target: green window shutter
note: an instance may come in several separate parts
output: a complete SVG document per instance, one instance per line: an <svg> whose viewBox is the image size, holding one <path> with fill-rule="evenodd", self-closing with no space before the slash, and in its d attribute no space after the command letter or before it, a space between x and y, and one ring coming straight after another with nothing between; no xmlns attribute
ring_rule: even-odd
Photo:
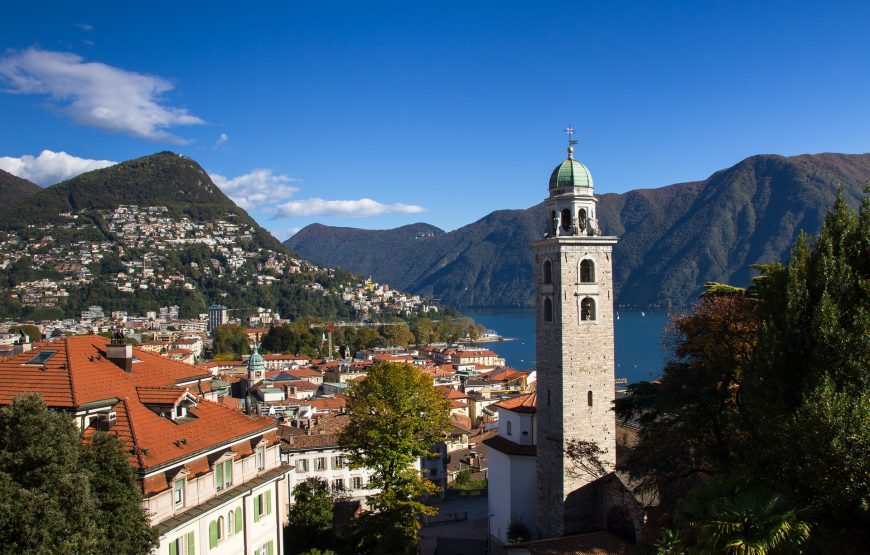
<svg viewBox="0 0 870 555"><path fill-rule="evenodd" d="M265 513L267 514L271 514L271 491L267 492L266 493L265 499L266 501L266 508Z"/></svg>
<svg viewBox="0 0 870 555"><path fill-rule="evenodd" d="M177 541L173 540L169 545L169 554L172 555L178 555L178 548Z"/></svg>
<svg viewBox="0 0 870 555"><path fill-rule="evenodd" d="M188 546L188 555L195 555L195 536L193 531L187 534Z"/></svg>
<svg viewBox="0 0 870 555"><path fill-rule="evenodd" d="M217 547L218 541L218 536L217 521L213 520L209 523L209 545L211 549Z"/></svg>
<svg viewBox="0 0 870 555"><path fill-rule="evenodd" d="M242 509L243 508L239 507L235 509L235 532L239 534L242 530L244 525L242 514Z"/></svg>
<svg viewBox="0 0 870 555"><path fill-rule="evenodd" d="M229 460L226 464L226 482L230 484L232 484L233 480L233 462Z"/></svg>
<svg viewBox="0 0 870 555"><path fill-rule="evenodd" d="M223 486L223 464L219 464L215 466L215 488L220 490Z"/></svg>
<svg viewBox="0 0 870 555"><path fill-rule="evenodd" d="M268 555L273 555L273 542L274 541L270 540L267 545L267 547Z"/></svg>
<svg viewBox="0 0 870 555"><path fill-rule="evenodd" d="M254 521L257 522L259 521L261 508L260 505L260 498L261 497L258 496L254 497Z"/></svg>

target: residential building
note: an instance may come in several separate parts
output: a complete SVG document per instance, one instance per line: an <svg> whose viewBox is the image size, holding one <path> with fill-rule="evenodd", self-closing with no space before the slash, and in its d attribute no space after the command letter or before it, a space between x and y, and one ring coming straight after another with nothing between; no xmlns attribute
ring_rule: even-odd
<svg viewBox="0 0 870 555"><path fill-rule="evenodd" d="M141 487L142 502L158 532L159 544L155 552L162 555L251 553L258 549L277 554L281 552L281 533L289 503L290 466L282 464L275 420L248 415L203 398L199 392L210 390L211 374L204 370L125 345L121 336L110 341L98 336L73 336L33 344L31 349L0 361L0 404L9 404L17 393L39 392L49 407L70 414L85 437L103 430L122 439Z"/></svg>

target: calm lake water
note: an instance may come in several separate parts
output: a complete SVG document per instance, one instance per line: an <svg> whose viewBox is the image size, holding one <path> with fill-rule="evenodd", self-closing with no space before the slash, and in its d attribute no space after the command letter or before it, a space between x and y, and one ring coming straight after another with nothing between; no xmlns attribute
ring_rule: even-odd
<svg viewBox="0 0 870 555"><path fill-rule="evenodd" d="M669 320L665 311L619 311L620 318L615 322L615 347L616 369L615 373L617 378L628 378L629 383L659 378L663 367L665 355L661 345L663 330ZM466 311L462 313L506 338L514 338L516 340L487 343L485 345L504 357L509 366L519 369L529 369L535 367L535 326L533 309L487 309Z"/></svg>

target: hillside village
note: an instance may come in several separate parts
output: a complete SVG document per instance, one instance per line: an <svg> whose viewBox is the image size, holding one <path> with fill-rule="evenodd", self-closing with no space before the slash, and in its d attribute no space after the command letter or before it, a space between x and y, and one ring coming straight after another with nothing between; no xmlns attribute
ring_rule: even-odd
<svg viewBox="0 0 870 555"><path fill-rule="evenodd" d="M321 295L337 294L343 303L362 316L382 313L407 314L437 310L418 295L406 295L369 280L362 283L340 282L337 291L327 291L317 278L335 279L337 272L291 256L289 252L260 247L254 244L254 227L226 219L198 222L160 206L121 205L113 210L84 210L59 214L65 222L29 226L24 230L0 231L0 271L8 270L16 283L6 291L10 301L28 307L64 309L71 292L83 289L97 281L107 289L122 295L142 294L150 291L194 291L206 280L216 287L223 283L239 286L270 286L293 274L311 275L315 278L299 286ZM100 313L82 310L88 329L104 328ZM66 332L81 331L75 323L65 320L43 325ZM205 319L199 314L185 314L186 319ZM26 278L22 278L19 266L26 266ZM134 319L135 328L143 324ZM142 314L148 321L156 319Z"/></svg>

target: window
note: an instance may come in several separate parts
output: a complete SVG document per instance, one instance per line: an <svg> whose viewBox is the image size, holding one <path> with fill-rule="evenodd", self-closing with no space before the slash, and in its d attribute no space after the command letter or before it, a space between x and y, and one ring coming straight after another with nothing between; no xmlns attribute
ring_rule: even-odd
<svg viewBox="0 0 870 555"><path fill-rule="evenodd" d="M184 409L183 405L179 404L176 407L176 412L175 416L178 417L183 417L184 415Z"/></svg>
<svg viewBox="0 0 870 555"><path fill-rule="evenodd" d="M552 284L552 263L548 260L543 263L543 284Z"/></svg>
<svg viewBox="0 0 870 555"><path fill-rule="evenodd" d="M509 420L507 420L506 423L506 431L507 435L512 435L512 422Z"/></svg>
<svg viewBox="0 0 870 555"><path fill-rule="evenodd" d="M233 459L218 463L214 466L215 489L219 491L233 484Z"/></svg>
<svg viewBox="0 0 870 555"><path fill-rule="evenodd" d="M363 482L362 478L357 476L358 477L352 477L352 489L355 490L363 489Z"/></svg>
<svg viewBox="0 0 870 555"><path fill-rule="evenodd" d="M327 468L326 457L318 457L314 459L314 471L325 471Z"/></svg>
<svg viewBox="0 0 870 555"><path fill-rule="evenodd" d="M572 221L571 210L566 208L561 211L561 226L562 230L567 231L571 230Z"/></svg>
<svg viewBox="0 0 870 555"><path fill-rule="evenodd" d="M344 466L344 458L341 454L336 456L332 457L332 468L338 470L338 469L342 469Z"/></svg>
<svg viewBox="0 0 870 555"><path fill-rule="evenodd" d="M271 513L271 491L267 491L254 497L254 521L258 522L263 516Z"/></svg>
<svg viewBox="0 0 870 555"><path fill-rule="evenodd" d="M581 260L580 269L580 283L591 283L595 282L594 261L587 259Z"/></svg>
<svg viewBox="0 0 870 555"><path fill-rule="evenodd" d="M261 470L265 468L265 447L261 446L256 448L256 457L257 469Z"/></svg>
<svg viewBox="0 0 870 555"><path fill-rule="evenodd" d="M274 551L274 547L273 540L271 540L254 550L254 555L273 555Z"/></svg>
<svg viewBox="0 0 870 555"><path fill-rule="evenodd" d="M553 321L553 309L552 300L548 297L544 299L543 313L543 317L544 321L549 322Z"/></svg>
<svg viewBox="0 0 870 555"><path fill-rule="evenodd" d="M235 534L235 512L232 510L230 510L227 515L227 537L231 536Z"/></svg>
<svg viewBox="0 0 870 555"><path fill-rule="evenodd" d="M334 493L340 493L344 492L345 488L344 484L344 480L340 478L333 480L332 488Z"/></svg>
<svg viewBox="0 0 870 555"><path fill-rule="evenodd" d="M596 319L595 310L595 303L593 299L586 297L581 302L581 321L593 321Z"/></svg>
<svg viewBox="0 0 870 555"><path fill-rule="evenodd" d="M169 555L195 555L195 533L192 531L173 540L169 545Z"/></svg>
<svg viewBox="0 0 870 555"><path fill-rule="evenodd" d="M177 508L184 506L185 490L185 479L176 480L173 484L173 494L174 506Z"/></svg>
<svg viewBox="0 0 870 555"><path fill-rule="evenodd" d="M42 365L46 362L58 352L56 351L41 351L32 358L25 363L25 365Z"/></svg>
<svg viewBox="0 0 870 555"><path fill-rule="evenodd" d="M308 459L299 459L297 462L296 467L296 471L300 473L304 473L308 471Z"/></svg>
<svg viewBox="0 0 870 555"><path fill-rule="evenodd" d="M590 389L587 394L587 403L589 407L592 407L593 405L593 393Z"/></svg>

